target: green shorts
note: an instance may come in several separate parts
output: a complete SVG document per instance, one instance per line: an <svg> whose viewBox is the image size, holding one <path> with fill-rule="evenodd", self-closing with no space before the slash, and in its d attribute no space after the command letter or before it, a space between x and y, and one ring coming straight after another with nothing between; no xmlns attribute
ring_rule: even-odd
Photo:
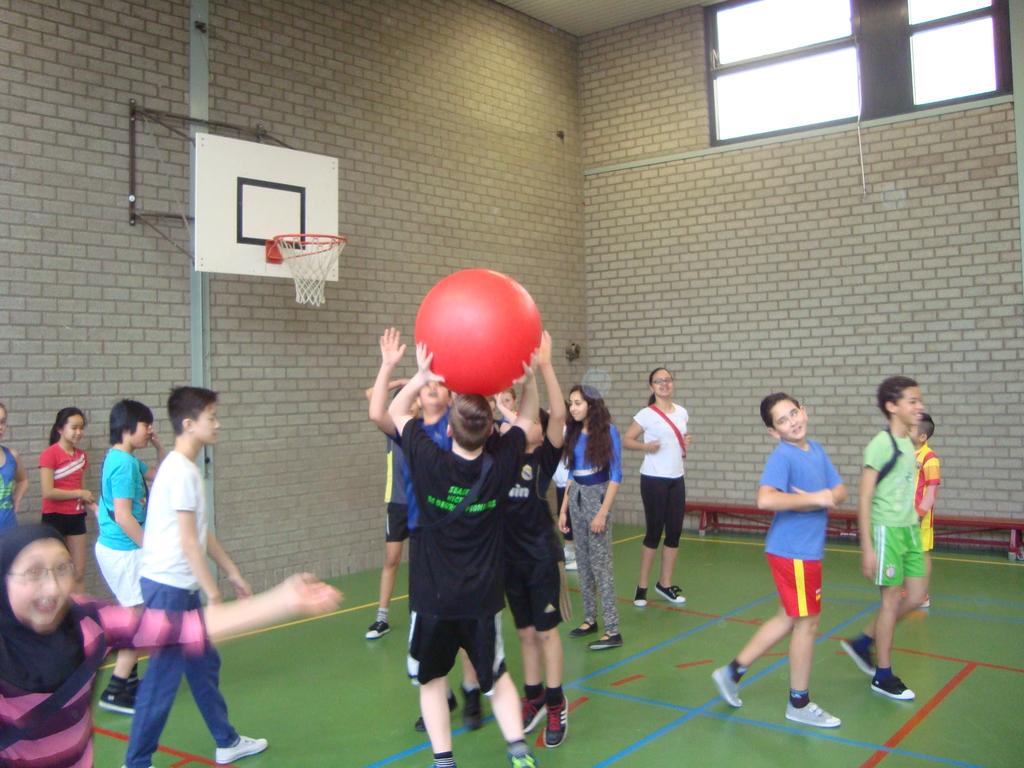
<svg viewBox="0 0 1024 768"><path fill-rule="evenodd" d="M905 578L924 577L926 572L919 526L893 527L871 524L874 547L878 562L875 578L875 584L881 586L898 586L904 583Z"/></svg>

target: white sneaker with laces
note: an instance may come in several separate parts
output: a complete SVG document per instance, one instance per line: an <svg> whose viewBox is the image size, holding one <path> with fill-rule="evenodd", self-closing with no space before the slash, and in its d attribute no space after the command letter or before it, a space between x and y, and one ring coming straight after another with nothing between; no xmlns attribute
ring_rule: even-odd
<svg viewBox="0 0 1024 768"><path fill-rule="evenodd" d="M813 702L809 702L805 707L800 708L794 707L791 703L787 703L786 719L802 724L826 728L833 728L841 726L841 720L827 712Z"/></svg>
<svg viewBox="0 0 1024 768"><path fill-rule="evenodd" d="M715 683L722 698L732 706L737 708L742 706L742 701L738 694L738 684L732 679L728 664L715 670L712 674L712 678Z"/></svg>
<svg viewBox="0 0 1024 768"><path fill-rule="evenodd" d="M215 759L217 763L222 765L231 763L242 758L260 753L267 749L269 742L265 739L254 739L241 734L236 744L230 747L218 747L216 750Z"/></svg>

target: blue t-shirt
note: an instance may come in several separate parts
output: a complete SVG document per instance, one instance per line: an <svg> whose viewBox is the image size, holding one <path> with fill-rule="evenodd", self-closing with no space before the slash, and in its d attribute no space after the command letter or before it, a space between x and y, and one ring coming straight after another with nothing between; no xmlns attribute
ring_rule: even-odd
<svg viewBox="0 0 1024 768"><path fill-rule="evenodd" d="M821 445L808 439L808 449L804 450L782 440L767 459L760 481L760 486L769 486L785 493L794 493L794 487L809 492L831 489L841 484L842 480ZM767 553L790 559L811 560L823 560L828 510L822 508L814 511L779 511L775 513L766 538L765 549Z"/></svg>
<svg viewBox="0 0 1024 768"><path fill-rule="evenodd" d="M132 499L132 514L140 525L144 525L146 518L147 489L144 476L147 471L147 465L132 454L117 448L111 448L105 457L101 474L100 500L98 506L99 530L98 542L111 549L123 551L139 548L114 519L114 499Z"/></svg>
<svg viewBox="0 0 1024 768"><path fill-rule="evenodd" d="M583 485L591 485L606 481L610 481L618 483L622 483L621 452L621 440L618 430L614 424L610 424L609 428L612 447L612 452L609 464L605 467L592 467L586 460L585 455L588 439L586 434L580 433L574 449L574 466L572 472L573 481Z"/></svg>
<svg viewBox="0 0 1024 768"><path fill-rule="evenodd" d="M0 530L15 526L17 522L13 507L13 499L14 479L16 472L16 463L12 452L6 446L1 446L5 461L0 470Z"/></svg>
<svg viewBox="0 0 1024 768"><path fill-rule="evenodd" d="M401 451L398 451L398 456L403 458L400 465L408 511L407 518L410 531L418 526L419 511L411 477ZM421 418L417 420L421 425L424 431L436 445L449 452L452 447L452 438L448 435L449 413L447 409L439 421L433 424L425 424ZM400 436L394 440L398 445L401 441Z"/></svg>

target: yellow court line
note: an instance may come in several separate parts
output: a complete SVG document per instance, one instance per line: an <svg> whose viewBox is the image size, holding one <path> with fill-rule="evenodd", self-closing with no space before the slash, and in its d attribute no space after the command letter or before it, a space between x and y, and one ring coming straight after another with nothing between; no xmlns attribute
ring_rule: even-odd
<svg viewBox="0 0 1024 768"><path fill-rule="evenodd" d="M223 638L218 644L229 641L261 634L349 613L377 606L377 601L343 609L318 616L299 619ZM763 547L763 541L738 541L687 535L680 538L697 543L709 543L738 546ZM938 555L932 555L932 559L936 561L1014 567L1021 567L1009 562L979 560ZM860 554L858 549L826 547L825 551L843 554ZM612 541L614 545L627 543L645 538L643 533ZM408 594L392 597L392 602L408 599ZM114 662L101 665L100 670L113 668ZM140 661L149 658L144 655L139 657Z"/></svg>
<svg viewBox="0 0 1024 768"><path fill-rule="evenodd" d="M996 560L988 561L932 554L932 559L938 561L1012 567L1021 567L1007 560L1003 561ZM711 543L743 546L764 547L763 541L737 541L695 536L681 536L683 540L701 543ZM825 551L843 554L861 554L858 548L845 548L825 547Z"/></svg>
<svg viewBox="0 0 1024 768"><path fill-rule="evenodd" d="M230 641L298 625L331 617L337 616L371 607L377 606L378 602L372 602L346 608L322 615L295 620L258 629L243 633L228 636L217 641L217 645ZM408 594L391 597L391 602L399 601L408 598ZM109 662L100 666L100 670L114 668L114 662ZM138 661L148 660L148 655L139 655Z"/></svg>

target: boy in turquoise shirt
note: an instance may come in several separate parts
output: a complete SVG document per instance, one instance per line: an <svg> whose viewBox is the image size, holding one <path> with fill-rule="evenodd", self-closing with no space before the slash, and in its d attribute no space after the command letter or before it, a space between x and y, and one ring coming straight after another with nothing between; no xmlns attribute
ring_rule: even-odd
<svg viewBox="0 0 1024 768"><path fill-rule="evenodd" d="M858 525L860 536L862 574L880 587L881 605L869 628L854 641L841 641L843 649L864 673L872 676L871 688L874 692L898 700L912 700L916 695L892 672L891 655L895 626L905 615L918 607L924 599L927 586L919 523L914 504L917 471L915 448L909 435L925 409L917 383L908 377L894 375L881 383L877 395L878 406L888 420L888 428L876 434L865 449L859 493ZM872 645L877 653L877 667L872 661Z"/></svg>
<svg viewBox="0 0 1024 768"><path fill-rule="evenodd" d="M151 444L157 449L157 466L166 452L153 430L153 413L144 403L132 400L121 400L112 408L110 416L110 449L105 458L101 474L101 490L97 513L100 531L94 550L100 570L119 605L127 607L141 606L143 602L140 585L141 546L146 513L147 492L146 479L151 480L156 472L135 456L135 451ZM136 672L138 653L135 649L121 649L118 653L110 682L100 697L99 707L124 714L134 714L135 695L139 682Z"/></svg>

